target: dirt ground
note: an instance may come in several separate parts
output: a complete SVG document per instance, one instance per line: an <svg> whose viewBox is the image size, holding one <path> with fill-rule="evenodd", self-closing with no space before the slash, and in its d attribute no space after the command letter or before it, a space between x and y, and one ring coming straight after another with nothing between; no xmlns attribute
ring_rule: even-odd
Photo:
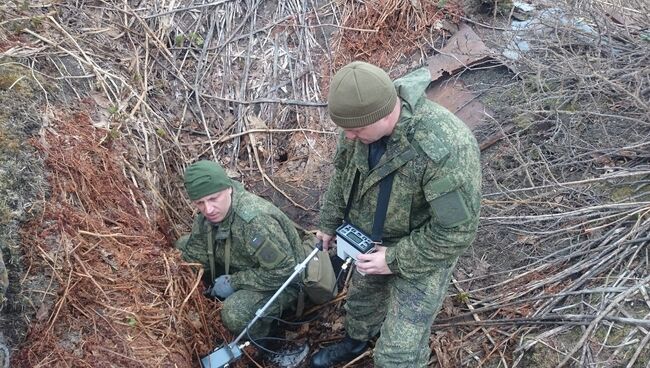
<svg viewBox="0 0 650 368"><path fill-rule="evenodd" d="M473 130L482 149L484 209L477 239L461 259L431 337L431 367L553 367L558 366L645 367L650 359L647 325L650 311L648 268L650 177L648 86L648 34L633 23L644 7L597 13L600 2L561 3L578 16L570 18L545 1L534 2L535 11L506 2L478 1L425 3L398 0L373 9L374 2L337 4L290 2L195 4L187 0L157 8L147 1L33 4L14 1L0 6L0 204L0 250L9 275L9 286L0 303L0 363L13 366L196 366L198 357L232 338L219 322L219 304L203 297L200 270L181 261L172 241L188 230L193 211L184 193L181 178L184 167L198 158L218 159L247 189L273 202L305 230L316 230L321 197L332 174L337 134L324 109L328 77L337 67L354 58L374 60L396 77L422 66L442 49L465 21L495 53L487 61L447 76L449 82L460 81L483 106L481 121ZM343 337L344 289L339 300L316 309L318 318L298 326L287 326L286 338L318 347ZM549 13L563 25L551 35L532 28L518 35L510 25L542 18ZM532 49L513 61L503 55L515 41ZM237 366L270 366L253 349ZM370 352L350 367L373 367Z"/></svg>

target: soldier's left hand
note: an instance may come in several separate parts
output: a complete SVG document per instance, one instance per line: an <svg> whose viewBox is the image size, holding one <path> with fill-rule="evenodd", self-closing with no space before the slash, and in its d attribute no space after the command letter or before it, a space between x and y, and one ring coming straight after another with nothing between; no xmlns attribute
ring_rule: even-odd
<svg viewBox="0 0 650 368"><path fill-rule="evenodd" d="M392 272L387 265L385 255L386 251L386 247L382 246L375 246L375 252L367 254L360 254L357 256L357 260L355 264L358 271L364 274L376 274L381 275L392 274Z"/></svg>
<svg viewBox="0 0 650 368"><path fill-rule="evenodd" d="M213 286L211 290L211 295L220 299L225 299L229 296L235 292L230 282L230 275L222 275L215 279Z"/></svg>

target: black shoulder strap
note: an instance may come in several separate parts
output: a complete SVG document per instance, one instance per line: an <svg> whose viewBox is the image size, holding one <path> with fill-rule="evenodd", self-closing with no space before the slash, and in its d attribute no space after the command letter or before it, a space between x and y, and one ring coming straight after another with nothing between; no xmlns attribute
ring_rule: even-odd
<svg viewBox="0 0 650 368"><path fill-rule="evenodd" d="M373 227L371 237L372 240L377 243L381 243L382 241L384 224L386 219L387 209L391 193L395 172L393 172L386 177L385 177L380 181L377 205L373 222Z"/></svg>
<svg viewBox="0 0 650 368"><path fill-rule="evenodd" d="M379 190L377 204L374 217L371 238L375 243L382 243L383 231L388 205L392 189L392 186L395 173L394 171L381 180L379 184ZM360 175L357 169L348 201L347 202L344 214L344 220L346 223L350 223L349 218L349 214L351 207L353 198L356 194Z"/></svg>

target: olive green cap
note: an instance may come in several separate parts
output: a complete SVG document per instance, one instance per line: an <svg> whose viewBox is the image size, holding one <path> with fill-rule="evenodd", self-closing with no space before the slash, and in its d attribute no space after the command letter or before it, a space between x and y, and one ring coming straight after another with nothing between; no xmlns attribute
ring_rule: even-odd
<svg viewBox="0 0 650 368"><path fill-rule="evenodd" d="M340 69L334 76L331 82L328 97L328 112L333 122L338 126L345 129L363 127L374 123L390 114L394 109L397 99L397 93L392 81L384 70L374 65L364 62L357 61L349 64Z"/></svg>
<svg viewBox="0 0 650 368"><path fill-rule="evenodd" d="M192 201L197 200L208 195L224 190L232 186L231 180L221 166L213 161L202 160L192 164L185 170L184 181L185 188L189 196Z"/></svg>

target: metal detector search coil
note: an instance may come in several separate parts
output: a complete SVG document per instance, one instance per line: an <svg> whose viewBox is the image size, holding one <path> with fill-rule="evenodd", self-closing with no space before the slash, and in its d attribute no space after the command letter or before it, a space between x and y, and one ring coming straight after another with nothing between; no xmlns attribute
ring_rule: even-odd
<svg viewBox="0 0 650 368"><path fill-rule="evenodd" d="M345 260L351 257L356 261L358 254L364 254L372 252L375 248L375 242L367 235L364 232L353 225L348 223L345 223L336 229L337 256L342 259Z"/></svg>

